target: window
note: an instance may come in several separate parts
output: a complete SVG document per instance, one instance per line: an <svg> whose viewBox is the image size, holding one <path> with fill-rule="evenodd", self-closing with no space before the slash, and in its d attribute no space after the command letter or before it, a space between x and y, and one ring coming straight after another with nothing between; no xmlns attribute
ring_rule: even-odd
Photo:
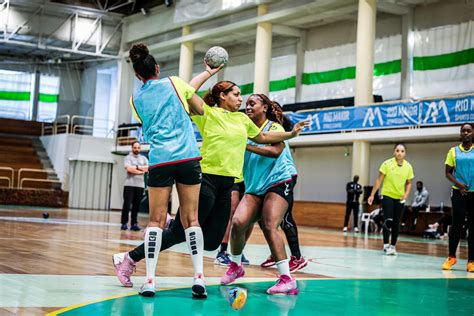
<svg viewBox="0 0 474 316"><path fill-rule="evenodd" d="M60 79L59 77L53 76L41 75L40 78L39 92L38 103L38 110L37 121L46 122L50 122L54 121L56 117L59 97Z"/></svg>
<svg viewBox="0 0 474 316"><path fill-rule="evenodd" d="M22 72L0 70L0 117L24 120L31 120L33 104L32 92L34 89L34 74Z"/></svg>

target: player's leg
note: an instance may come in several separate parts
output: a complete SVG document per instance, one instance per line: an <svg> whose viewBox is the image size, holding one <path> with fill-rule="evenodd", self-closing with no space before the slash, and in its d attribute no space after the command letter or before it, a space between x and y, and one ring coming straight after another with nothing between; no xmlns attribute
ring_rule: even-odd
<svg viewBox="0 0 474 316"><path fill-rule="evenodd" d="M229 284L234 282L238 278L242 277L244 273L241 260L242 260L242 252L245 246L247 229L258 219L260 212L262 200L260 197L253 195L245 194L242 200L239 204L235 213L232 219L232 226L230 236L231 252L230 256L231 262L228 270L221 279L221 284Z"/></svg>

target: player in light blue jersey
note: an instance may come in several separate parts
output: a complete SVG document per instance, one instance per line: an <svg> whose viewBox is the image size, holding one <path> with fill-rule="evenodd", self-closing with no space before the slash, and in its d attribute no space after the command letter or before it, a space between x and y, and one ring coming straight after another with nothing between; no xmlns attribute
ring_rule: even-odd
<svg viewBox="0 0 474 316"><path fill-rule="evenodd" d="M461 144L450 149L447 155L445 163L445 174L447 178L453 184L451 197L452 207L452 226L449 235L449 255L442 267L443 270L451 270L453 266L457 263L456 254L461 237L462 227L467 216L468 242L468 254L467 271L473 273L474 271L474 151L473 138L474 136L472 123L466 123L461 126L460 132Z"/></svg>
<svg viewBox="0 0 474 316"><path fill-rule="evenodd" d="M200 115L204 113L203 100L195 94L195 89L177 77L159 78L159 66L144 44L136 44L130 49L129 54L137 78L143 82L143 86L131 98L131 106L136 117L142 123L145 141L150 144L149 158L150 162L148 183L150 207L150 221L145 233L146 280L139 293L144 296L155 296L155 273L162 240L162 234L165 224L169 198L173 184L176 183L180 204L180 219L185 230L186 239L194 266L194 284L192 288L193 297L202 298L207 297L203 273L203 233L198 221L198 206L200 187L202 176L200 163L201 157L195 138L189 113ZM222 68L211 69L208 65L206 70L211 76ZM122 258L128 262L133 262L128 258Z"/></svg>
<svg viewBox="0 0 474 316"><path fill-rule="evenodd" d="M293 273L302 269L308 265L308 261L301 253L299 241L297 225L293 217L292 213L294 201L294 197L292 194L288 208L283 217L283 221L281 222L280 226L285 234L291 254L289 263L290 271ZM287 166L292 176L292 185L293 191L296 186L298 174L297 171L296 166L293 159L288 141L285 141L285 146L281 155L283 156L283 164ZM293 129L293 122L285 116L283 116L282 123L283 128L287 131ZM275 260L271 254L260 266L264 268L272 267L276 264ZM262 155L272 157L272 146L259 147L259 154ZM270 102L264 95L257 95L263 100L267 100ZM281 108L281 106L277 102L273 101L274 104ZM247 148L252 150L252 145L248 145ZM257 224L262 228L261 220Z"/></svg>
<svg viewBox="0 0 474 316"><path fill-rule="evenodd" d="M278 282L266 291L270 294L298 294L298 289L295 279L291 277L288 261L283 241L278 232L278 228L292 199L292 170L289 163L285 163L287 157L283 152L286 145L282 142L271 146L259 145L249 140L245 157L243 172L246 187L245 194L236 211L232 220L231 239L231 262L228 270L221 280L221 284L230 284L245 274L241 262L242 254L246 241L246 234L250 227L261 218L263 231L270 248L280 275ZM281 125L283 114L280 107L263 95L253 95L247 100L246 112L249 117L263 132L272 131L285 131ZM271 147L269 149L260 146Z"/></svg>

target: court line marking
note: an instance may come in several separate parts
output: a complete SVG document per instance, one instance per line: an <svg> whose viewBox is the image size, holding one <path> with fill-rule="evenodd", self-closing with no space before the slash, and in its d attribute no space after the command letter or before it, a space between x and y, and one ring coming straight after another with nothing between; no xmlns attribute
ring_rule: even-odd
<svg viewBox="0 0 474 316"><path fill-rule="evenodd" d="M69 306L60 309L46 314L46 316L56 316L65 312L76 309L86 306L111 300L119 298L134 296L139 295L137 292L134 293L117 295L108 297L105 298L87 302ZM390 280L433 280L437 279L442 280L446 280L446 278L404 278L402 279L396 278L342 278L338 279L334 278L300 278L297 280L304 280L327 281L349 281L368 280L372 281L377 280L385 281ZM222 286L243 285L251 283L258 283L269 282L269 279L259 280L235 283L227 285L215 284L211 284L208 286ZM182 286L173 288L157 290L157 292L171 291L180 289L191 288L188 286ZM458 277L457 279L464 279L468 280L473 281L472 278L466 277Z"/></svg>

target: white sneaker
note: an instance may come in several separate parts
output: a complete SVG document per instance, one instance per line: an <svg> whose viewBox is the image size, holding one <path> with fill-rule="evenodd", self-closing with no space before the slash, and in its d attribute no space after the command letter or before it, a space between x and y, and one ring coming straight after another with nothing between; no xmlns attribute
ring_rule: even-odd
<svg viewBox="0 0 474 316"><path fill-rule="evenodd" d="M155 294L155 284L153 279L148 279L141 287L139 291L139 294L146 297L153 297Z"/></svg>
<svg viewBox="0 0 474 316"><path fill-rule="evenodd" d="M207 298L207 294L206 287L203 275L199 273L198 277L194 278L194 283L192 287L192 293L193 297L202 299Z"/></svg>
<svg viewBox="0 0 474 316"><path fill-rule="evenodd" d="M354 229L355 234L356 233L360 232L359 231L359 230L356 226Z"/></svg>
<svg viewBox="0 0 474 316"><path fill-rule="evenodd" d="M348 230L347 226L346 228L345 226L343 229L343 232L347 232Z"/></svg>
<svg viewBox="0 0 474 316"><path fill-rule="evenodd" d="M389 255L394 256L398 255L397 254L395 246L392 245L388 247L386 251L386 255L389 256Z"/></svg>
<svg viewBox="0 0 474 316"><path fill-rule="evenodd" d="M384 244L383 249L383 250L385 254L390 247L390 244Z"/></svg>

